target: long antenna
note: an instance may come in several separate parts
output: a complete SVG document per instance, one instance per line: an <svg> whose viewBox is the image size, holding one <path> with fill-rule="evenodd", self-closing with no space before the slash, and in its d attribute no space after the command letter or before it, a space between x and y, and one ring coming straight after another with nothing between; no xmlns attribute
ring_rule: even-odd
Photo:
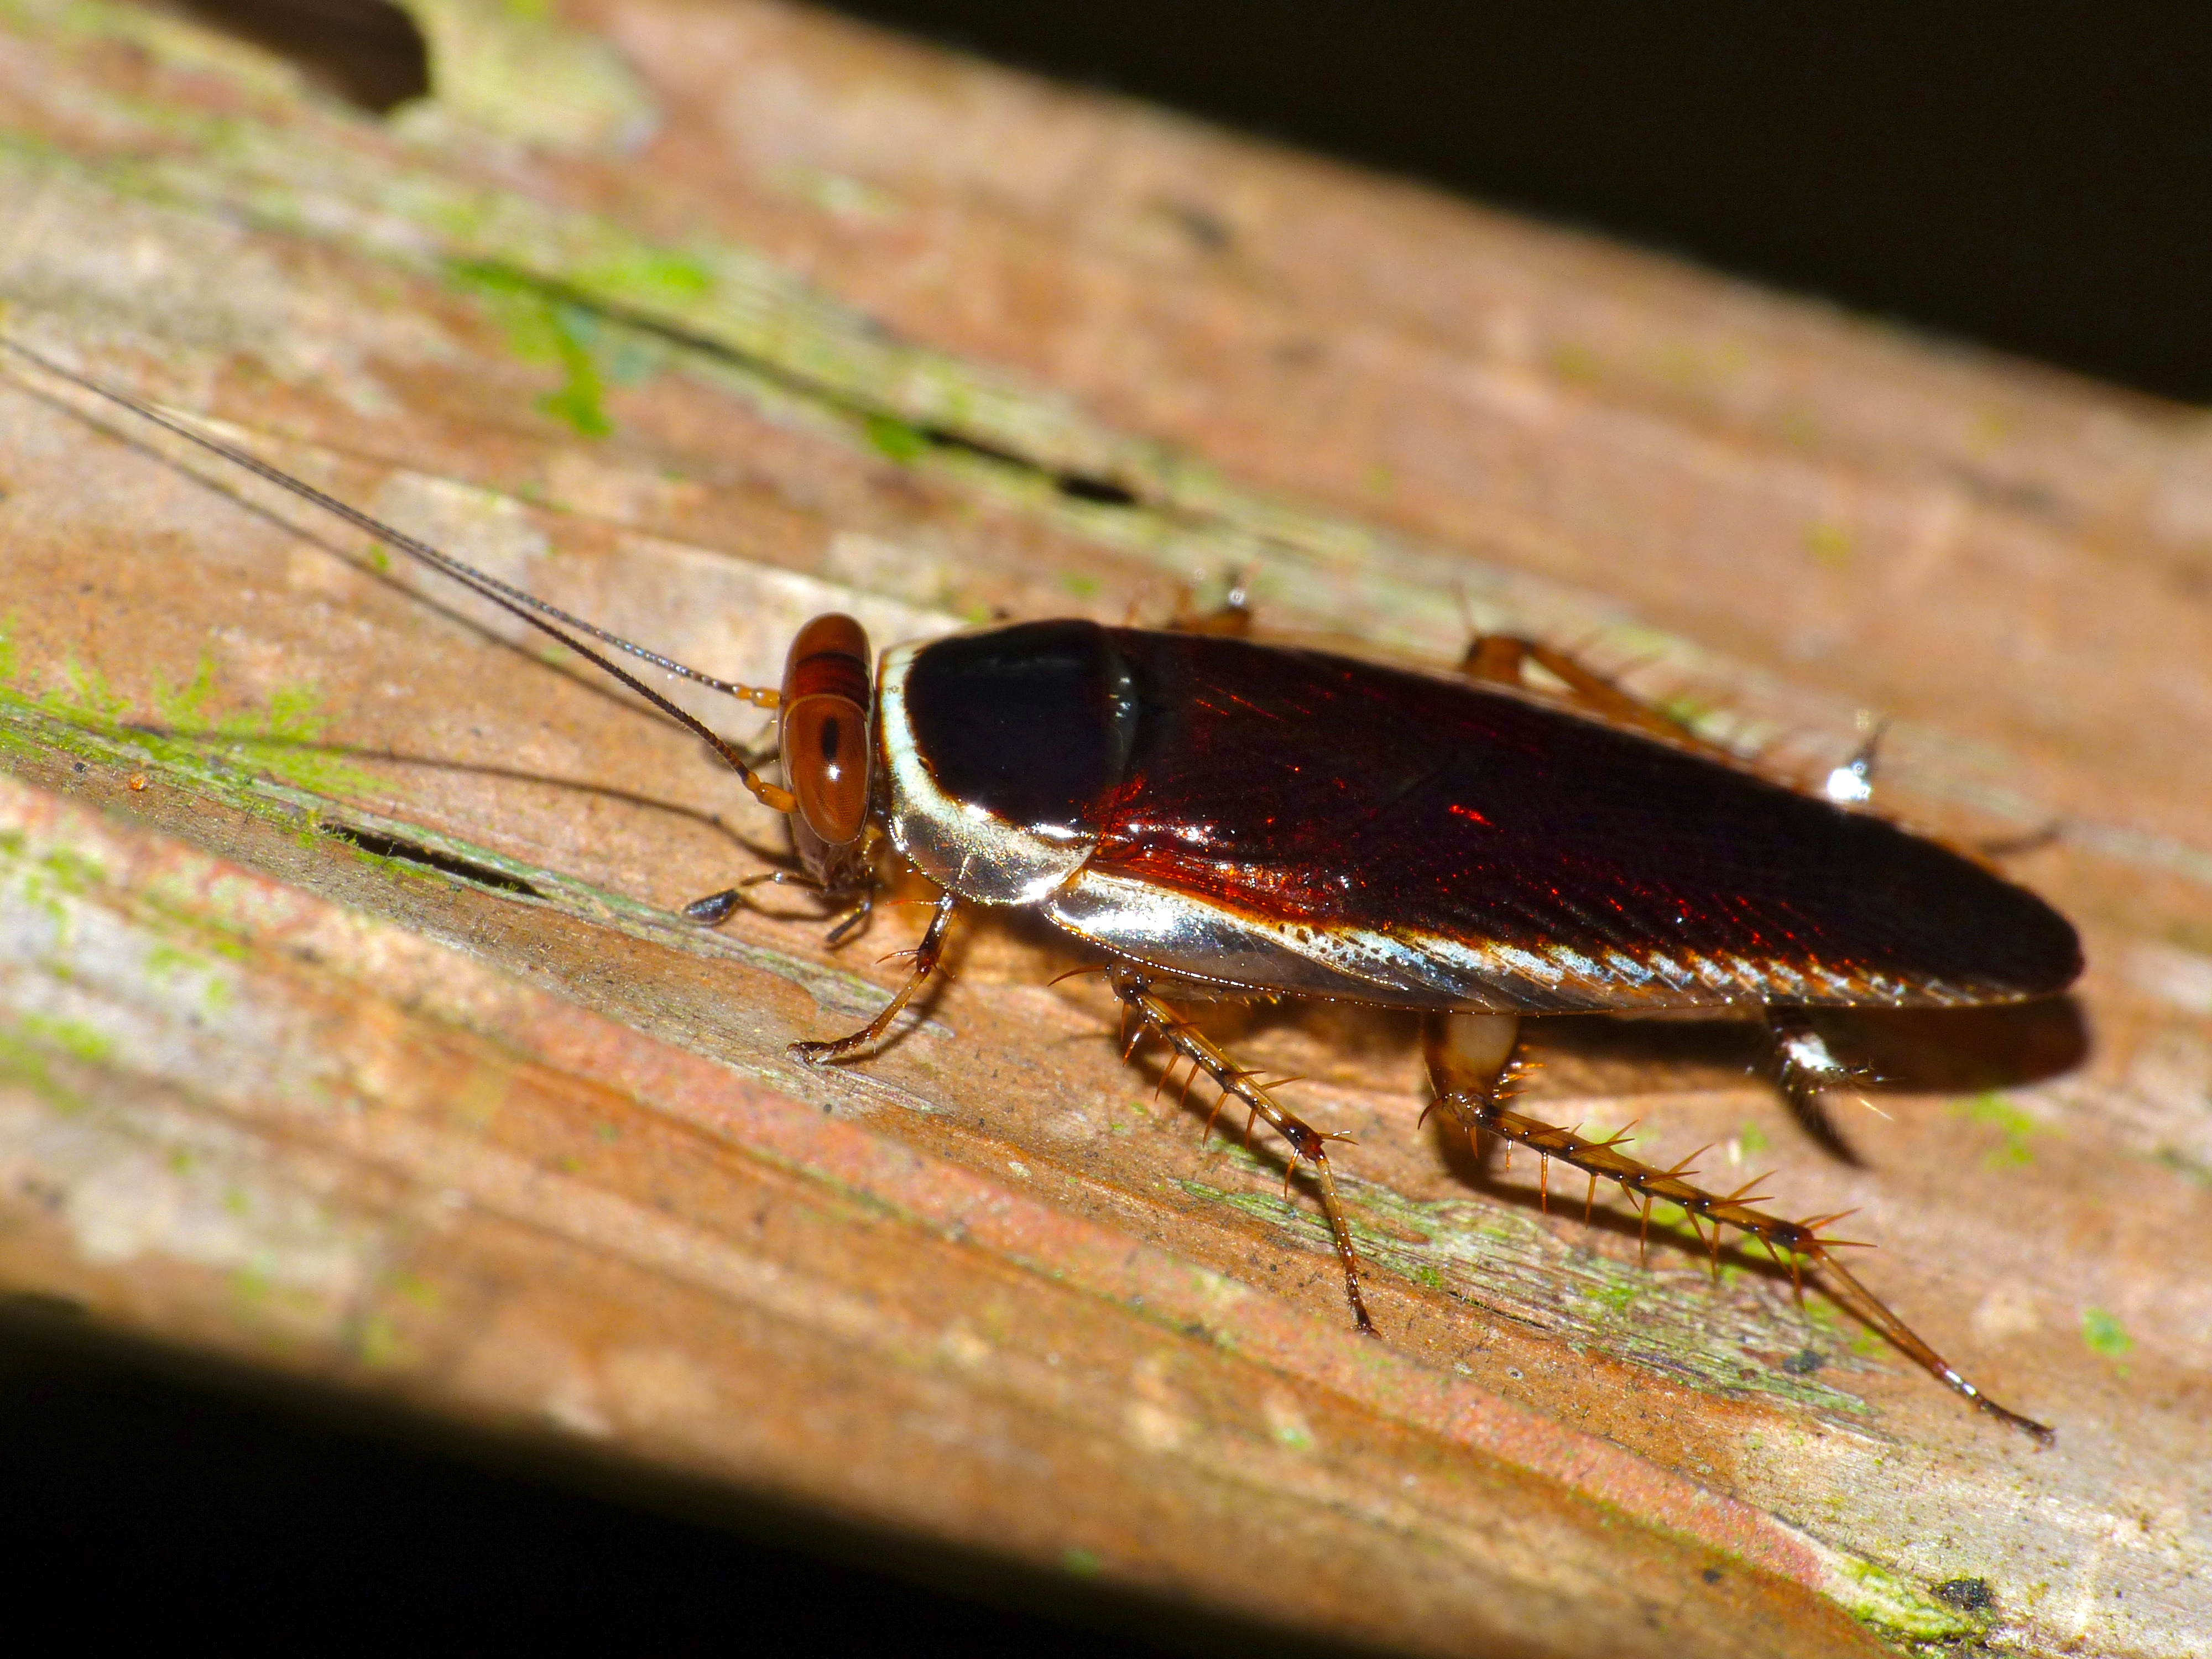
<svg viewBox="0 0 2212 1659"><path fill-rule="evenodd" d="M796 810L796 796L759 776L732 744L631 673L573 638L556 622L665 671L767 709L779 706L777 691L723 681L684 665L556 608L419 540L239 448L205 434L173 416L52 361L3 333L0 345L42 371L136 416L301 498L467 587L592 662L705 741L738 775L755 797L779 813Z"/></svg>

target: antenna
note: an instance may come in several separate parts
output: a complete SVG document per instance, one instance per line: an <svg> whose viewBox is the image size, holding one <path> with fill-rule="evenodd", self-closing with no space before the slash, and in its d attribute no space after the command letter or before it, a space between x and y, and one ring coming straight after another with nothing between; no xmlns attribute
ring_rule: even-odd
<svg viewBox="0 0 2212 1659"><path fill-rule="evenodd" d="M706 742L735 771L755 797L776 811L789 813L798 805L795 795L759 776L732 744L632 673L570 636L559 623L665 671L766 709L779 707L778 691L724 681L678 663L553 606L393 527L241 449L198 431L186 422L63 366L2 333L0 346L46 374L96 396L302 499L465 586L585 658Z"/></svg>

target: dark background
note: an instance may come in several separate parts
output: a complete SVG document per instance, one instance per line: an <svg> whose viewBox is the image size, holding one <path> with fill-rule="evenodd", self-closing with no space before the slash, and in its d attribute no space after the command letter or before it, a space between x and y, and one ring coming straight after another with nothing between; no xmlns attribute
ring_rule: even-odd
<svg viewBox="0 0 2212 1659"><path fill-rule="evenodd" d="M848 10L1058 76L1105 86L1540 216L1671 250L1717 268L2167 396L2212 404L2212 334L2203 320L2212 270L2212 54L2175 32L2187 13L1771 5L1482 7L1432 0L1130 0L1075 6L1026 0L863 0ZM50 1308L0 1305L0 1547L34 1595L100 1617L141 1600L183 1628L218 1614L230 1632L405 1635L440 1649L507 1646L550 1632L643 1650L981 1652L1048 1646L1061 1656L1129 1651L1140 1642L1241 1646L1240 1633L781 1512L580 1462L552 1468L528 1447L467 1446L393 1413L338 1416L311 1395L94 1335ZM369 0L173 0L305 59L361 101L380 108L421 89L422 47L404 19ZM64 1587L88 1569L103 1585L95 1603Z"/></svg>
<svg viewBox="0 0 2212 1659"><path fill-rule="evenodd" d="M1467 0L1127 0L1073 5L992 0L848 0L838 9L1066 79L1090 82L1539 216L1674 252L1730 272L2179 398L2212 403L2212 331L2204 321L2212 266L2212 24L2181 8L1762 3L1736 0L1694 7L1561 0L1514 5Z"/></svg>

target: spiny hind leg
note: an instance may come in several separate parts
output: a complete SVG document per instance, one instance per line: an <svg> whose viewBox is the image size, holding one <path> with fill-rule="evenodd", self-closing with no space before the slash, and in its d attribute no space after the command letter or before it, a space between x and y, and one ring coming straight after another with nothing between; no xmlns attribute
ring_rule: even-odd
<svg viewBox="0 0 2212 1659"><path fill-rule="evenodd" d="M1647 1233L1652 1204L1662 1201L1681 1206L1701 1238L1711 1226L1709 1244L1717 1267L1721 1227L1733 1226L1751 1236L1796 1275L1808 1265L1818 1274L1833 1298L1923 1368L1978 1408L2047 1444L2053 1437L2050 1429L1990 1400L1843 1267L1834 1254L1846 1241L1820 1237L1820 1230L1838 1217L1791 1222L1759 1210L1758 1196L1744 1196L1757 1180L1723 1196L1693 1185L1684 1165L1660 1170L1622 1152L1625 1134L1595 1140L1510 1109L1497 1081L1472 1090L1465 1088L1464 1039L1455 1040L1449 1024L1465 1016L1430 1016L1424 1042L1438 1101L1472 1136L1486 1133L1530 1149L1545 1160L1558 1158L1588 1176L1593 1197L1598 1179L1613 1181L1641 1212ZM1509 1075L1510 1060L1496 1077Z"/></svg>
<svg viewBox="0 0 2212 1659"><path fill-rule="evenodd" d="M1510 1013L1431 1015L1424 1026L1425 1053L1433 1078L1441 1074L1449 1079L1453 1092L1498 1097L1507 1087L1509 1074L1519 1066L1520 1016Z"/></svg>
<svg viewBox="0 0 2212 1659"><path fill-rule="evenodd" d="M1527 1085L1535 1067L1521 1052L1517 1017L1510 1013L1431 1015L1425 1025L1425 1055L1439 1103L1481 1097L1501 1106ZM1768 1074L1788 1110L1813 1139L1840 1160L1857 1167L1863 1163L1829 1116L1820 1097L1824 1091L1873 1081L1869 1073L1838 1059L1802 1009L1769 1007L1762 1010L1769 1049Z"/></svg>
<svg viewBox="0 0 2212 1659"><path fill-rule="evenodd" d="M1462 659L1461 672L1470 679L1532 690L1526 671L1533 664L1565 685L1569 698L1613 723L1645 732L1675 744L1734 762L1740 757L1697 735L1687 725L1647 701L1632 695L1567 653L1523 635L1486 635L1473 638Z"/></svg>
<svg viewBox="0 0 2212 1659"><path fill-rule="evenodd" d="M1372 1336L1376 1331L1361 1294L1358 1263L1348 1224L1336 1190L1325 1151L1326 1141L1345 1138L1316 1130L1279 1103L1251 1072L1238 1066L1193 1024L1152 993L1141 974L1127 969L1115 970L1110 982L1127 1014L1138 1021L1138 1042L1147 1032L1158 1037L1177 1054L1204 1073L1228 1097L1233 1097L1285 1138L1297 1160L1310 1169L1319 1189L1344 1274L1346 1292L1358 1329Z"/></svg>
<svg viewBox="0 0 2212 1659"><path fill-rule="evenodd" d="M1863 1166L1863 1162L1831 1117L1821 1098L1824 1091L1872 1082L1871 1075L1838 1057L1804 1009L1769 1006L1764 1010L1765 1028L1770 1046L1769 1075L1786 1109L1808 1135L1826 1151L1850 1165Z"/></svg>
<svg viewBox="0 0 2212 1659"><path fill-rule="evenodd" d="M1436 1094L1429 1110L1441 1105L1455 1118L1459 1116L1450 1102L1479 1098L1500 1104L1524 1085L1533 1067L1521 1057L1520 1017L1508 1013L1431 1015L1424 1023L1424 1054ZM1484 1151L1478 1135L1470 1133L1470 1146L1479 1158ZM1511 1143L1506 1142L1506 1158L1509 1169ZM1462 1118L1462 1129L1471 1127Z"/></svg>

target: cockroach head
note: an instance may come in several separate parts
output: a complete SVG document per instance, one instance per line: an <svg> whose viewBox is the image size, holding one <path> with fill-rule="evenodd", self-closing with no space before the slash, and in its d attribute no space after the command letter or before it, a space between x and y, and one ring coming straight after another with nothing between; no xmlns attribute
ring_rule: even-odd
<svg viewBox="0 0 2212 1659"><path fill-rule="evenodd" d="M832 613L816 617L800 629L790 648L780 692L778 732L786 787L796 800L790 817L795 846L810 876L836 887L861 856L872 801L872 653L865 631L851 617Z"/></svg>

